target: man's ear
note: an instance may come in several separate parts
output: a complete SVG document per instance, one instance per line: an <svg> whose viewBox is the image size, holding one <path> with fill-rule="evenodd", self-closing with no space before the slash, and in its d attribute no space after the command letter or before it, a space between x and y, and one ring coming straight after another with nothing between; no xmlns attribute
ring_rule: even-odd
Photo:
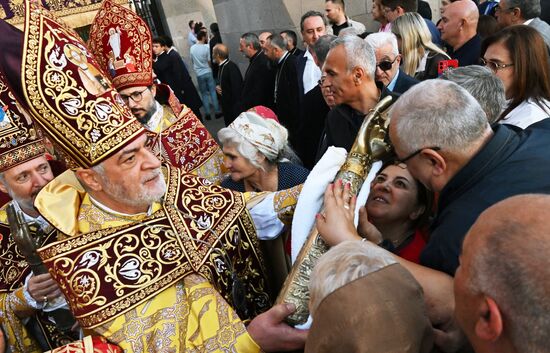
<svg viewBox="0 0 550 353"><path fill-rule="evenodd" d="M353 80L356 85L360 84L362 80L363 80L365 76L365 72L362 67L357 67L359 66L355 67L354 67L352 71L353 76Z"/></svg>
<svg viewBox="0 0 550 353"><path fill-rule="evenodd" d="M91 169L80 169L75 172L79 180L86 185L86 187L94 191L101 191L102 189L102 185L99 179L99 175L94 171Z"/></svg>
<svg viewBox="0 0 550 353"><path fill-rule="evenodd" d="M2 191L2 192L7 194L9 193L7 188L5 184L5 181L1 180L0 180L0 191Z"/></svg>
<svg viewBox="0 0 550 353"><path fill-rule="evenodd" d="M428 148L421 151L421 156L426 160L432 165L432 174L435 176L441 176L446 171L447 167L447 163L443 157L436 151Z"/></svg>
<svg viewBox="0 0 550 353"><path fill-rule="evenodd" d="M156 95L156 85L153 84L150 89L153 96L155 97Z"/></svg>
<svg viewBox="0 0 550 353"><path fill-rule="evenodd" d="M479 314L475 326L475 332L476 336L485 341L490 342L494 342L502 335L503 329L503 318L497 303L492 298L485 296L484 300L479 309Z"/></svg>

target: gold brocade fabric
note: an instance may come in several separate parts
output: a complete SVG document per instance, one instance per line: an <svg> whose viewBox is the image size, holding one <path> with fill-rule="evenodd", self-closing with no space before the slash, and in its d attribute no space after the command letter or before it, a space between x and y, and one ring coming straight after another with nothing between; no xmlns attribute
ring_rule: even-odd
<svg viewBox="0 0 550 353"><path fill-rule="evenodd" d="M25 279L30 272L30 268L24 258L19 252L15 243L10 236L10 230L7 221L6 209L9 203L0 208L0 325L5 334L7 346L12 353L28 353L43 352L32 333L27 329L20 317L29 317L35 322L40 331L44 335L42 338L44 343L51 347L57 347L73 340L74 338L64 335L49 321L46 315L39 311L37 312L29 306L23 294L23 288ZM54 231L44 237L44 245L56 237Z"/></svg>
<svg viewBox="0 0 550 353"><path fill-rule="evenodd" d="M62 227L70 237L38 251L59 284L81 325L89 333L102 335L128 352L255 352L259 350L247 333L243 323L229 303L233 300L232 283L233 274L246 279L246 301L262 304L247 314L254 316L259 308L267 309L270 304L264 289L263 268L252 223L241 195L212 185L204 180L165 166L164 172L167 177L167 193L162 204L154 203L149 213L131 217L114 213L96 203L76 185L62 184L77 181L71 171L63 174L43 189L37 198L36 205L45 218L56 224L51 201L70 205L59 219L74 218ZM163 277L162 263L176 268ZM214 249L222 246L230 263ZM227 269L233 267L233 272L228 276ZM215 236L207 229L216 229ZM202 242L212 244L204 247ZM180 212L173 209L176 204ZM179 217L181 212L188 216Z"/></svg>
<svg viewBox="0 0 550 353"><path fill-rule="evenodd" d="M148 133L150 137L149 144L155 154L160 160L185 171L206 179L217 185L221 183L226 171L224 167L224 155L221 149L206 128L188 107L180 104L176 105L162 105L162 116L158 117L153 116L150 121L159 120ZM177 107L180 111L177 117L174 111Z"/></svg>

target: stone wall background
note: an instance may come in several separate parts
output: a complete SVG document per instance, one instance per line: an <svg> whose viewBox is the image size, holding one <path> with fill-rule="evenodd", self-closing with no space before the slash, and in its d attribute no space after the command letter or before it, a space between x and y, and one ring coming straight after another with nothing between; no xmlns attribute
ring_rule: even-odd
<svg viewBox="0 0 550 353"><path fill-rule="evenodd" d="M223 42L229 46L231 60L237 63L244 72L248 64L247 59L238 51L240 35L248 31L259 33L266 30L279 32L286 29L293 29L300 36L300 19L302 14L309 10L317 10L324 14L324 0L159 0L164 11L171 35L177 48L188 64L189 47L187 42L188 26L188 21L192 19L204 22L207 28L213 22L218 22ZM372 0L346 0L346 13L353 19L366 25L367 30L373 31L378 28L378 23L372 20ZM429 0L432 9L434 22L439 18L440 0ZM301 42L299 47L303 48Z"/></svg>

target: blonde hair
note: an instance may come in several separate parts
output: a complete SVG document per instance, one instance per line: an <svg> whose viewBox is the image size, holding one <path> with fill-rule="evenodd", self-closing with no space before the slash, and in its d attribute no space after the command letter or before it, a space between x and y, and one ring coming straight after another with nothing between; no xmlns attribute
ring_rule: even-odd
<svg viewBox="0 0 550 353"><path fill-rule="evenodd" d="M423 18L417 13L407 12L392 22L392 31L397 37L401 39L402 69L407 75L414 76L426 52L433 52L445 55L450 60L449 56L432 42L431 34Z"/></svg>

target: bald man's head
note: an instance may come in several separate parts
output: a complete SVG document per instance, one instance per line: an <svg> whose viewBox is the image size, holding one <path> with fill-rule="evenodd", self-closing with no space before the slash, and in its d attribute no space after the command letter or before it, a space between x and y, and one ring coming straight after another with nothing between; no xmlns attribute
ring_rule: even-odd
<svg viewBox="0 0 550 353"><path fill-rule="evenodd" d="M217 63L220 63L229 58L229 52L228 47L224 44L220 43L215 45L212 52L213 58Z"/></svg>
<svg viewBox="0 0 550 353"><path fill-rule="evenodd" d="M455 50L473 37L477 32L477 26L479 18L478 8L474 2L470 0L460 0L452 3L445 7L438 27L441 33L441 38L455 49Z"/></svg>
<svg viewBox="0 0 550 353"><path fill-rule="evenodd" d="M481 214L470 230L464 241L460 267L457 271L455 279L456 317L477 352L505 351L512 347L518 352L543 352L547 347L547 334L550 330L550 295L550 209L550 195L520 195L505 200L494 205ZM491 336L479 330L484 327L490 328Z"/></svg>

